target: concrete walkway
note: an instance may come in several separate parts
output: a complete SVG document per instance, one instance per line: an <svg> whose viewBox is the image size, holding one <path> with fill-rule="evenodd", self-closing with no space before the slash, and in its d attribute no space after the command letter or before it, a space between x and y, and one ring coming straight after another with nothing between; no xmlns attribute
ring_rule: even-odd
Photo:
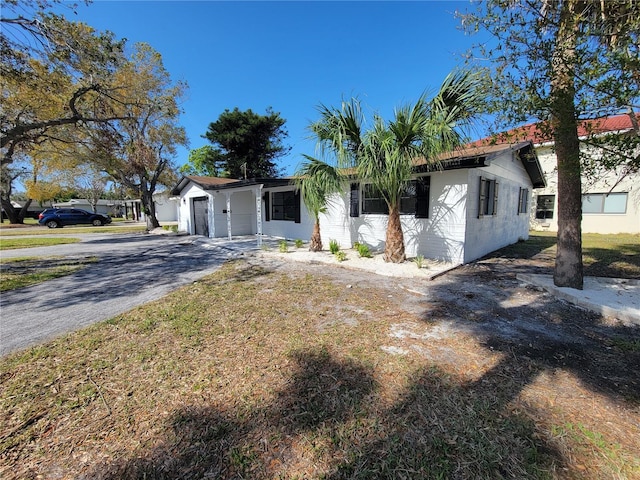
<svg viewBox="0 0 640 480"><path fill-rule="evenodd" d="M584 277L584 290L554 286L552 275L518 274L517 278L528 283L541 287L558 298L588 310L593 311L602 315L616 318L629 325L640 325L640 281L636 280L595 277Z"/></svg>

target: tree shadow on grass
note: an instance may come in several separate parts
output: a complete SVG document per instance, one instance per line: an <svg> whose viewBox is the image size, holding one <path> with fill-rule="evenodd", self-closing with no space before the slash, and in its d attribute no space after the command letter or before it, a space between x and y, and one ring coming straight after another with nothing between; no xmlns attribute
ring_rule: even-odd
<svg viewBox="0 0 640 480"><path fill-rule="evenodd" d="M583 248L583 257L585 258L584 275L589 276L636 279L640 279L640 244L628 244L621 245L614 251L604 248ZM587 260L590 257L597 260L591 263Z"/></svg>
<svg viewBox="0 0 640 480"><path fill-rule="evenodd" d="M556 236L546 236L531 234L531 236L526 240L504 247L497 252L494 252L489 255L490 257L495 256L506 257L522 259L530 259L538 255L545 250L555 246L557 242Z"/></svg>
<svg viewBox="0 0 640 480"><path fill-rule="evenodd" d="M112 479L241 478L265 479L278 478L380 479L411 478L540 478L540 474L551 469L558 455L539 439L530 420L509 410L508 403L537 373L529 364L504 361L476 382L460 384L435 367L419 370L394 402L386 401L370 367L355 360L334 358L327 350L295 351L291 356L297 364L285 388L278 392L271 403L251 409L214 405L195 407L187 406L175 412L156 448L137 452L130 457L96 469L88 478Z"/></svg>
<svg viewBox="0 0 640 480"><path fill-rule="evenodd" d="M471 267L454 272L450 277L451 282L438 284L433 290L433 296L441 300L437 312L431 311L429 317L425 316L424 321L428 323L433 316L451 323L475 336L485 347L507 354L514 358L527 358L535 361L539 368L548 370L563 369L575 375L593 390L616 400L623 399L632 406L640 405L640 349L620 349L621 343L640 342L640 328L612 322L605 322L601 316L558 300L553 295L536 293L533 302L528 296L535 288L523 284L512 276L503 274L497 275L492 269L478 271Z"/></svg>

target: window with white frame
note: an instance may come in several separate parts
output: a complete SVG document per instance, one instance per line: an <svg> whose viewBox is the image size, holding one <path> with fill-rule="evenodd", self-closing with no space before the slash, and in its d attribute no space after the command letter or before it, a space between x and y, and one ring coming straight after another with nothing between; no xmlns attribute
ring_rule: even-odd
<svg viewBox="0 0 640 480"><path fill-rule="evenodd" d="M625 192L623 193L610 193L586 194L582 196L582 210L583 214L626 214L627 198L628 194Z"/></svg>
<svg viewBox="0 0 640 480"><path fill-rule="evenodd" d="M496 180L483 177L480 177L479 207L478 213L478 217L489 216L495 216L497 213L498 191L499 184Z"/></svg>

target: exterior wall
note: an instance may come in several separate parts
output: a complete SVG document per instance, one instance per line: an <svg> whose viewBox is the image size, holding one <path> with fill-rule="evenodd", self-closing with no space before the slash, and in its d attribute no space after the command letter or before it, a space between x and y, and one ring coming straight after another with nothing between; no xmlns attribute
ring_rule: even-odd
<svg viewBox="0 0 640 480"><path fill-rule="evenodd" d="M228 236L227 212L227 194L230 194L231 214L231 230L232 236L247 235L257 235L257 219L255 191L257 187L251 189L235 190L206 191L191 182L181 193L178 210L178 230L192 235L196 232L193 223L192 198L207 197L209 201L209 237L223 238Z"/></svg>
<svg viewBox="0 0 640 480"><path fill-rule="evenodd" d="M498 157L493 159L488 167L473 169L468 169L468 189L466 219L467 226L465 240L464 263L469 262L505 246L528 239L529 225L529 213L531 209L532 183L520 160L512 152L506 152ZM479 217L480 177L495 180L498 184L498 197L496 214ZM520 188L528 189L528 198L527 213L518 213Z"/></svg>
<svg viewBox="0 0 640 480"><path fill-rule="evenodd" d="M177 221L178 213L178 200L173 197L170 197L168 193L162 193L154 194L153 198L154 200L156 212L156 217L159 222L173 222Z"/></svg>
<svg viewBox="0 0 640 480"><path fill-rule="evenodd" d="M405 249L407 257L414 257L418 255L454 263L462 263L464 258L464 242L465 234L467 175L465 170L430 173L429 208L429 219L416 218L412 215L400 215L405 241ZM329 204L326 214L321 215L321 232L323 245L327 245L331 239L337 240L342 248L349 248L356 242L364 243L374 250L384 250L387 224L387 215L373 214L361 214L357 217L349 217L348 193L343 195L336 195ZM362 191L360 195L360 211L362 211Z"/></svg>
<svg viewBox="0 0 640 480"><path fill-rule="evenodd" d="M191 199L198 197L208 197L210 200L210 213L212 208L213 197L197 185L191 183L181 192L178 210L178 230L192 235L194 234L193 215L191 209ZM210 217L209 226L213 225L213 219Z"/></svg>
<svg viewBox="0 0 640 480"><path fill-rule="evenodd" d="M414 257L418 255L453 263L465 263L519 240L528 238L529 214L531 207L530 194L527 213L518 214L520 188L525 188L532 193L532 183L520 160L509 151L494 159L488 167L433 172L429 174L429 219L416 218L413 214L401 216L407 256ZM256 197L259 187L206 191L191 182L182 192L179 207L179 230L194 234L192 206L192 198L206 196L209 200L209 234L213 237L227 237L227 195L230 195L232 230L233 235L257 234ZM323 244L328 247L330 240L337 240L342 248L350 248L356 241L367 244L374 250L380 251L384 249L388 216L379 214L361 214L355 218L349 215L350 195L349 191L332 197L325 214L320 217ZM263 194L293 190L292 185L261 189L262 234L273 237L308 240L313 230L314 221L301 200L300 211L300 223L286 220L274 220L270 212L270 220L266 221L266 207ZM494 179L499 183L497 213L478 218L480 177ZM362 185L360 185L360 213L363 204Z"/></svg>
<svg viewBox="0 0 640 480"><path fill-rule="evenodd" d="M589 213L583 213L582 224L582 232L607 234L618 233L640 233L640 173L627 177L618 183L617 173L613 172L595 181L588 182L583 178L583 194L594 193L601 193L601 194L622 192L627 193L626 213L606 213L601 214ZM557 158L551 146L537 146L536 151L547 180L547 187L536 191L536 195L533 199L531 221L531 229L538 230L557 232L558 228L557 219L558 204L557 187ZM553 218L536 219L536 203L538 195L554 195L553 210Z"/></svg>
<svg viewBox="0 0 640 480"><path fill-rule="evenodd" d="M227 212L227 194L230 194L231 214L231 231L232 235L253 235L257 233L255 194L249 190L234 191L232 190L223 190L213 195L214 221L215 237L224 237L228 236Z"/></svg>
<svg viewBox="0 0 640 480"><path fill-rule="evenodd" d="M299 239L306 241L310 239L313 230L314 220L307 210L302 199L300 207L300 223L296 223L292 221L284 220L272 220L266 221L266 215L264 199L262 201L262 229L264 235L292 240ZM264 188L263 193L289 191L295 188L292 186L283 186L285 187Z"/></svg>

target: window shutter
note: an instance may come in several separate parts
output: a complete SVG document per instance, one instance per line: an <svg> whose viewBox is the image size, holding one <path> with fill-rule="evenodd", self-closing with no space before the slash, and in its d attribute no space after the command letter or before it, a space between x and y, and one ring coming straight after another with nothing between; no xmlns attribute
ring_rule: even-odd
<svg viewBox="0 0 640 480"><path fill-rule="evenodd" d="M523 213L527 214L528 204L529 194L527 189L520 187L519 201L518 208L518 214Z"/></svg>
<svg viewBox="0 0 640 480"><path fill-rule="evenodd" d="M494 182L493 208L492 215L495 216L497 215L498 194L498 189L499 185L498 182Z"/></svg>
<svg viewBox="0 0 640 480"><path fill-rule="evenodd" d="M359 217L359 183L351 183L350 188L350 217Z"/></svg>
<svg viewBox="0 0 640 480"><path fill-rule="evenodd" d="M486 199L485 196L485 188L486 180L482 177L480 177L479 198L478 218L479 218L483 217L485 210Z"/></svg>
<svg viewBox="0 0 640 480"><path fill-rule="evenodd" d="M301 223L301 205L300 190L296 190L294 193L294 213L295 223Z"/></svg>
<svg viewBox="0 0 640 480"><path fill-rule="evenodd" d="M271 212L270 207L270 192L265 192L264 196L263 196L265 207L265 221L270 221Z"/></svg>
<svg viewBox="0 0 640 480"><path fill-rule="evenodd" d="M430 185L430 176L418 178L416 182L416 195L415 218L429 218L429 207Z"/></svg>
<svg viewBox="0 0 640 480"><path fill-rule="evenodd" d="M523 191L522 187L519 188L518 205L517 210L517 214L519 214L522 212L523 196Z"/></svg>

